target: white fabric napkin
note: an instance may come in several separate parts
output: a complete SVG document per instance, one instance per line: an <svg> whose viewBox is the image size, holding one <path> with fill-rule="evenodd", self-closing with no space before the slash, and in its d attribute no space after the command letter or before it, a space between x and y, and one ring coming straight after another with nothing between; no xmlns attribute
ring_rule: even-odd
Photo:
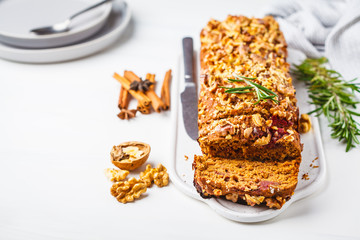
<svg viewBox="0 0 360 240"><path fill-rule="evenodd" d="M327 57L332 68L340 72L345 79L349 80L357 77L360 82L360 0L291 0L289 1L277 2L264 9L263 15L272 15L277 19L284 34L289 47L302 51L307 57L316 58L323 56Z"/></svg>

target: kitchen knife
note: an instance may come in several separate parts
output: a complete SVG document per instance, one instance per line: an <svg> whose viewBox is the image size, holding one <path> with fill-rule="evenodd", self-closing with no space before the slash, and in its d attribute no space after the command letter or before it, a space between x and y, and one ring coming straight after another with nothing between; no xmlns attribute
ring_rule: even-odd
<svg viewBox="0 0 360 240"><path fill-rule="evenodd" d="M185 73L185 90L181 93L182 111L184 124L187 134L195 141L198 137L198 126L197 122L198 118L198 103L197 90L196 85L194 79L194 66L193 43L193 39L189 37L185 37L182 42L183 46L184 67Z"/></svg>

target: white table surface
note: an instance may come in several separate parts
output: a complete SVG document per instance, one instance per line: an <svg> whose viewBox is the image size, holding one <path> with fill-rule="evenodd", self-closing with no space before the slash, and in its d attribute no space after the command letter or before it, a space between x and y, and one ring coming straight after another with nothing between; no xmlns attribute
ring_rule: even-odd
<svg viewBox="0 0 360 240"><path fill-rule="evenodd" d="M122 121L117 118L117 102L120 85L111 77L114 71L132 70L140 75L152 72L157 74L157 80L162 80L167 69L173 69L173 80L178 81L178 64L182 37L191 36L197 39L201 29L210 18L224 19L229 14L256 15L265 0L239 1L192 1L188 0L178 1L155 0L151 1L132 0L133 18L124 36L114 45L96 55L76 61L54 64L22 64L0 60L0 239L220 239L304 239L347 239L360 238L359 178L360 160L360 147L345 154L344 145L329 137L330 133L325 121L321 121L324 144L328 167L328 178L324 188L317 193L292 205L283 214L272 220L255 224L244 224L231 221L219 216L205 204L185 196L172 184L164 188L151 187L141 200L127 204L118 203L109 193L111 183L105 178L103 170L110 166L109 153L113 145L130 140L139 140L151 144L152 150L149 161L154 165L161 163L166 166L173 154L170 150L173 139L171 128L171 111L160 114L141 115L130 121Z"/></svg>

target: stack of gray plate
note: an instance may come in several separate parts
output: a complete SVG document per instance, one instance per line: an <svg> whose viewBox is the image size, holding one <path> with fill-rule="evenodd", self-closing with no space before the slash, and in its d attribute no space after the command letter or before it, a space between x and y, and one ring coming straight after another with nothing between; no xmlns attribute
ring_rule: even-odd
<svg viewBox="0 0 360 240"><path fill-rule="evenodd" d="M47 26L64 21L73 14L84 9L93 4L97 3L100 0L34 0L30 1L26 0L2 0L0 3L0 58L14 61L32 63L45 63L65 61L87 56L97 52L116 41L123 31L129 22L131 14L128 4L122 1L111 1L80 15L72 20L70 30L65 32L45 35L37 35L29 30L39 27Z"/></svg>

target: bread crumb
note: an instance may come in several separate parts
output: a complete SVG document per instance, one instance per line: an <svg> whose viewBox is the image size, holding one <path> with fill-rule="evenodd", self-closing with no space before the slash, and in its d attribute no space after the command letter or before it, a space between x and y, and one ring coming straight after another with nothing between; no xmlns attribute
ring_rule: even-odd
<svg viewBox="0 0 360 240"><path fill-rule="evenodd" d="M308 173L307 175L306 173L302 175L302 179L305 180L309 180Z"/></svg>
<svg viewBox="0 0 360 240"><path fill-rule="evenodd" d="M189 158L187 155L184 155L185 159L186 162Z"/></svg>
<svg viewBox="0 0 360 240"><path fill-rule="evenodd" d="M311 161L313 162L315 161L318 160L318 157L317 157L313 160Z"/></svg>
<svg viewBox="0 0 360 240"><path fill-rule="evenodd" d="M314 160L313 158L311 165L310 163L310 167L314 168L318 168L320 166L316 166L312 164L317 160L318 160L318 158L317 156Z"/></svg>

